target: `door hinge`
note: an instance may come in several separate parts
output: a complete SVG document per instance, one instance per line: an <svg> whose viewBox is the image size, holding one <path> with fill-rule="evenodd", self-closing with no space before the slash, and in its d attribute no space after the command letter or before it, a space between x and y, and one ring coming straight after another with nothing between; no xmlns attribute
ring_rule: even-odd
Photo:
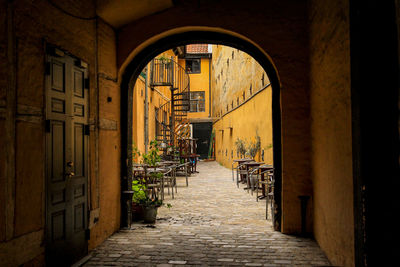
<svg viewBox="0 0 400 267"><path fill-rule="evenodd" d="M84 134L89 136L90 134L90 125L88 124L84 126Z"/></svg>
<svg viewBox="0 0 400 267"><path fill-rule="evenodd" d="M90 240L90 229L86 229L85 232L85 236L86 240Z"/></svg>
<svg viewBox="0 0 400 267"><path fill-rule="evenodd" d="M45 119L45 131L46 133L50 133L51 131L51 121L47 119L46 121Z"/></svg>
<svg viewBox="0 0 400 267"><path fill-rule="evenodd" d="M51 71L51 63L50 62L46 62L45 69L45 73L46 75L50 75Z"/></svg>
<svg viewBox="0 0 400 267"><path fill-rule="evenodd" d="M84 85L85 89L89 89L90 85L90 79L89 78L85 78L84 81Z"/></svg>

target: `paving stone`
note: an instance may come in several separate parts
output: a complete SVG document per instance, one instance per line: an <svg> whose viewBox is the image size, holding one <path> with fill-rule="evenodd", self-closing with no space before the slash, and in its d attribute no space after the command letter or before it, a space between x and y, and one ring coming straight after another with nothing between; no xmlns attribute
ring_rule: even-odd
<svg viewBox="0 0 400 267"><path fill-rule="evenodd" d="M242 187L238 189L235 182L232 182L231 170L225 168L214 162L199 162L198 167L199 173L189 176L189 187L186 186L184 177L177 177L178 191L173 200L167 193L165 202L173 204L171 209L164 207L159 208L157 222L152 229L141 223L134 223L130 230L122 230L114 234L93 251L93 257L84 266L146 266L169 267L182 265L195 266L330 266L329 262L316 243L310 239L284 235L274 231L270 220L265 220L265 200L256 202L255 195L248 194Z"/></svg>
<svg viewBox="0 0 400 267"><path fill-rule="evenodd" d="M187 261L174 261L172 260L168 262L171 264L183 265L186 264Z"/></svg>
<svg viewBox="0 0 400 267"><path fill-rule="evenodd" d="M222 262L233 262L234 260L235 259L224 258L220 258L222 259L217 259L217 261Z"/></svg>

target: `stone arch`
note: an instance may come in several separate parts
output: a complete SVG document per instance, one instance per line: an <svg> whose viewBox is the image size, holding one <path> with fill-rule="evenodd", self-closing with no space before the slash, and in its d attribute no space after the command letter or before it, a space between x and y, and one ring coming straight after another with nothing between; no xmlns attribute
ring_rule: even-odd
<svg viewBox="0 0 400 267"><path fill-rule="evenodd" d="M235 33L223 30L219 28L213 29L202 30L196 29L180 29L179 32L173 31L154 37L156 40L148 40L142 45L133 50L121 68L120 74L121 104L121 148L121 164L122 193L127 186L127 178L130 174L129 167L132 163L128 156L131 154L130 148L132 147L132 130L131 126L132 118L132 113L130 108L133 103L133 97L132 93L129 89L130 84L137 79L141 71L149 61L163 51L182 45L193 43L199 43L218 44L230 46L241 50L247 53L255 59L265 70L270 80L272 89L272 107L273 141L273 156L275 171L275 188L276 214L274 224L275 230L281 231L282 168L281 125L280 89L281 87L278 72L270 56L256 44L245 37ZM122 226L127 218L124 217L126 206L122 204ZM123 197L122 203L126 203L125 202Z"/></svg>

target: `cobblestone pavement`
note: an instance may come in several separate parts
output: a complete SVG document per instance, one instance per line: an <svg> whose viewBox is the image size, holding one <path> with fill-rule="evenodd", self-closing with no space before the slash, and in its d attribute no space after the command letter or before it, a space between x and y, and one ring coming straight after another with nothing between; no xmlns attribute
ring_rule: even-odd
<svg viewBox="0 0 400 267"><path fill-rule="evenodd" d="M133 224L130 230L121 230L110 237L92 253L93 257L84 266L185 266L330 266L329 262L315 241L309 239L285 235L272 230L271 221L265 220L265 201L256 202L255 196L247 193L242 188L238 189L232 179L230 170L220 166L215 162L200 162L198 169L199 173L189 177L189 187L185 187L185 178L178 177L178 193L173 201L168 195L166 202L173 204L171 209L163 207L158 210L157 223L152 227L139 223Z"/></svg>

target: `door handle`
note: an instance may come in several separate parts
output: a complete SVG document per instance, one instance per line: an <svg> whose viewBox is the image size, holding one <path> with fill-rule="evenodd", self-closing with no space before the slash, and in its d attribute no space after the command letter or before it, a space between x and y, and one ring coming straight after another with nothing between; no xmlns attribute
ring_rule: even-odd
<svg viewBox="0 0 400 267"><path fill-rule="evenodd" d="M68 172L67 171L66 176L70 178L76 175L75 174L74 172Z"/></svg>

